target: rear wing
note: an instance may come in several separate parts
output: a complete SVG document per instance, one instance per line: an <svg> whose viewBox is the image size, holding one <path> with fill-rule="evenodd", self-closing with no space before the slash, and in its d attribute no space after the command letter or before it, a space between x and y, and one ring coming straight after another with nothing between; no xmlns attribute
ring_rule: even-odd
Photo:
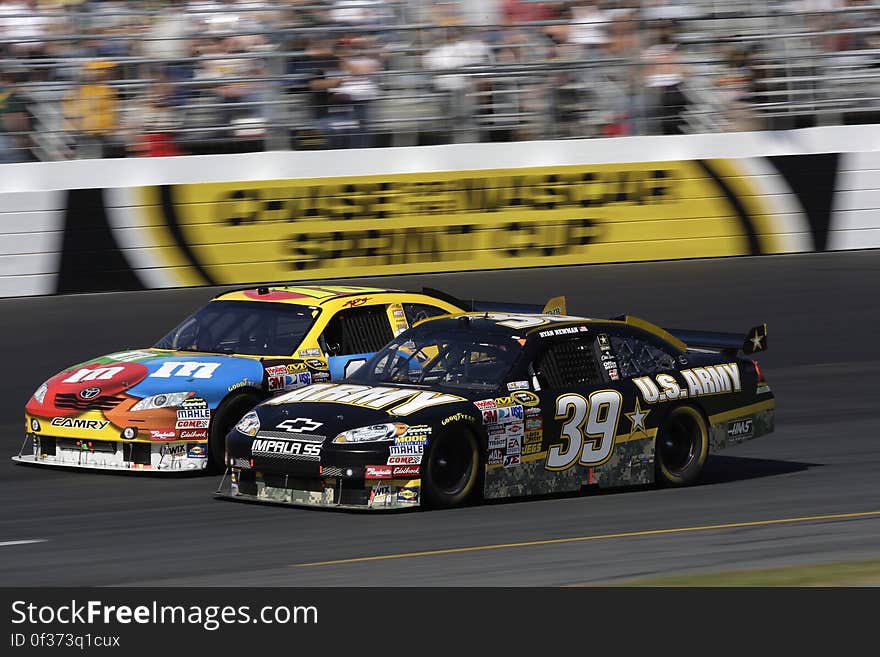
<svg viewBox="0 0 880 657"><path fill-rule="evenodd" d="M566 315L566 298L562 296L553 297L543 305L485 301L465 300L459 299L442 291L431 288L423 288L421 293L442 300L457 306L468 312L496 312L562 315Z"/></svg>
<svg viewBox="0 0 880 657"><path fill-rule="evenodd" d="M689 348L710 350L734 354L741 350L745 355L766 351L768 347L768 332L767 323L753 327L745 334L673 329L666 329L669 333L686 343Z"/></svg>

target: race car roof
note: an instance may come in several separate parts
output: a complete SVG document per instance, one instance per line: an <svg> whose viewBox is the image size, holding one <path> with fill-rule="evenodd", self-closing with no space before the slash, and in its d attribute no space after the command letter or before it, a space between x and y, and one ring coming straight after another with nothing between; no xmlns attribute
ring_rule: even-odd
<svg viewBox="0 0 880 657"><path fill-rule="evenodd" d="M353 296L359 296L367 294L394 293L400 293L400 290L355 286L328 285L330 286L269 286L236 290L219 294L211 301L261 301L309 306L320 305L330 300Z"/></svg>

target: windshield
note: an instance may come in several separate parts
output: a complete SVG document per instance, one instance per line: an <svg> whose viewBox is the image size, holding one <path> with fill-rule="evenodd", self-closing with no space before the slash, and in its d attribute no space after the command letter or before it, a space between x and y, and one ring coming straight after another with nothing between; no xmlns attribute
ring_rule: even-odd
<svg viewBox="0 0 880 657"><path fill-rule="evenodd" d="M305 306L267 302L231 301L215 301L208 304L186 319L157 343L155 348L218 353L230 353L252 355L293 355L319 314L319 309Z"/></svg>
<svg viewBox="0 0 880 657"><path fill-rule="evenodd" d="M504 334L488 335L466 330L432 330L427 324L407 331L375 355L348 380L373 384L380 383L411 384L478 392L495 391L503 382L523 348L516 339Z"/></svg>

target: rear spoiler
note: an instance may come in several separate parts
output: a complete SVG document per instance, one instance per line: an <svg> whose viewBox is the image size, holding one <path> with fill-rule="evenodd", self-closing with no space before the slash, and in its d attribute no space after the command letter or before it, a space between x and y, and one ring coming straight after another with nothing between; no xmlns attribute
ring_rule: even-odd
<svg viewBox="0 0 880 657"><path fill-rule="evenodd" d="M425 287L421 293L457 306L468 312L496 312L562 315L567 314L566 307L566 298L562 296L553 297L543 305L539 305L484 301L468 301L460 299L439 290Z"/></svg>
<svg viewBox="0 0 880 657"><path fill-rule="evenodd" d="M666 329L669 333L686 343L689 348L706 349L715 351L735 353L740 350L747 355L768 350L768 332L767 323L753 327L745 334L702 331L671 329Z"/></svg>

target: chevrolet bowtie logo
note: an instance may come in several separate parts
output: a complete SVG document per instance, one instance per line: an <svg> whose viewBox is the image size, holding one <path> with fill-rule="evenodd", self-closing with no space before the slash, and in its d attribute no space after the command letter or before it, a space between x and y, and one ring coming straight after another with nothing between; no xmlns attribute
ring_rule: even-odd
<svg viewBox="0 0 880 657"><path fill-rule="evenodd" d="M290 420L286 420L277 425L277 428L285 431L299 433L314 431L324 424L307 418L298 418Z"/></svg>

